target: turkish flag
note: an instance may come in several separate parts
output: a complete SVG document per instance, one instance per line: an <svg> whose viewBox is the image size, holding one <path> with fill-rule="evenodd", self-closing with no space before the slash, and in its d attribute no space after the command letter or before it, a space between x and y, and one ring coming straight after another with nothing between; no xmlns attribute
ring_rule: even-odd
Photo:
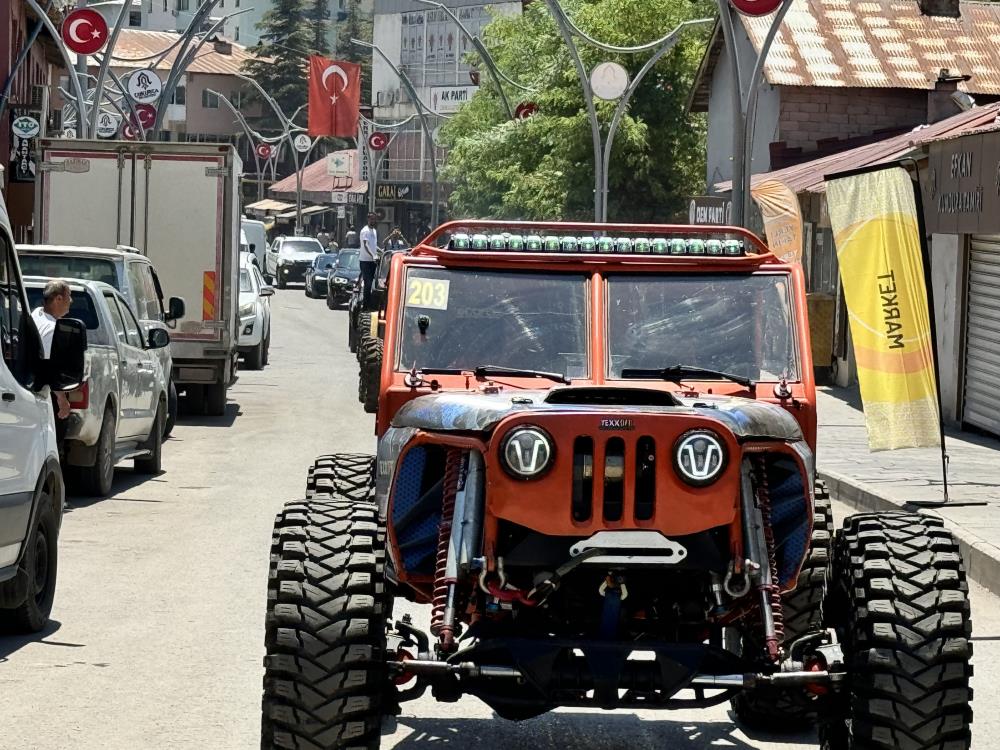
<svg viewBox="0 0 1000 750"><path fill-rule="evenodd" d="M353 63L333 61L325 57L314 55L309 58L308 134L312 136L354 137L357 133L361 90L361 66Z"/></svg>

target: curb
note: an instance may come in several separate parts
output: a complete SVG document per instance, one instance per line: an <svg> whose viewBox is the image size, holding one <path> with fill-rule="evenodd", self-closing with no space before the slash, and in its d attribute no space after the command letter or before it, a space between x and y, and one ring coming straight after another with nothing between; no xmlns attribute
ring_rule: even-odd
<svg viewBox="0 0 1000 750"><path fill-rule="evenodd" d="M1000 548L984 540L966 528L957 524L931 509L921 508L915 511L925 515L941 518L945 526L955 537L959 544L969 578L995 594L1000 594ZM826 482L832 498L862 512L914 511L905 502L872 490L864 484L839 473L820 469L817 473L818 477Z"/></svg>

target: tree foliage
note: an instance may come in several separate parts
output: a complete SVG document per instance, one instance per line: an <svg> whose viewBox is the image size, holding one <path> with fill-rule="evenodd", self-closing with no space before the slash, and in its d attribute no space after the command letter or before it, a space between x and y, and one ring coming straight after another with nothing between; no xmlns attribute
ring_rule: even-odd
<svg viewBox="0 0 1000 750"><path fill-rule="evenodd" d="M311 47L314 54L328 55L330 51L329 37L331 21L330 0L309 0L309 5L307 9L307 21L312 39Z"/></svg>
<svg viewBox="0 0 1000 750"><path fill-rule="evenodd" d="M526 93L505 85L512 104L529 99L538 105L538 114L526 120L510 122L485 67L480 63L482 87L475 97L442 128L443 141L451 149L443 176L454 186L448 202L455 216L537 219L593 218L594 207L594 161L592 132L573 60L544 3L526 4L522 16L498 16L485 29L485 41L503 72L534 91ZM711 26L683 31L681 41L646 76L635 93L615 137L609 173L609 221L660 221L672 219L683 210L684 197L704 191L706 123L702 116L687 114L686 102ZM660 38L685 19L710 17L714 3L703 0L561 0L568 14L581 29L600 41L619 46L633 46ZM601 61L621 62L633 78L652 53L621 55L605 53L580 42L581 55L588 71ZM615 103L597 101L598 114L605 135Z"/></svg>

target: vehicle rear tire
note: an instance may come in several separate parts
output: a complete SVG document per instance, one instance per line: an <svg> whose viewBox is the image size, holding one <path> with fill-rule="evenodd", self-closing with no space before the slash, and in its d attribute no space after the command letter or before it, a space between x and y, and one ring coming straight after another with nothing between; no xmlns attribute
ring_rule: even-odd
<svg viewBox="0 0 1000 750"><path fill-rule="evenodd" d="M329 310L333 310L336 308L336 304L328 292L326 299L326 304Z"/></svg>
<svg viewBox="0 0 1000 750"><path fill-rule="evenodd" d="M263 338L258 344L258 345L244 355L245 362L248 370L259 370L263 368L264 360L264 342Z"/></svg>
<svg viewBox="0 0 1000 750"><path fill-rule="evenodd" d="M188 414L199 416L204 414L205 404L205 387L201 384L193 384L187 386L185 390L185 407Z"/></svg>
<svg viewBox="0 0 1000 750"><path fill-rule="evenodd" d="M27 596L21 604L11 609L0 609L0 631L11 633L35 633L41 631L48 622L54 599L58 562L58 520L53 513L52 500L46 490L39 499L39 510L27 542L22 563L28 586Z"/></svg>
<svg viewBox="0 0 1000 750"><path fill-rule="evenodd" d="M95 460L92 466L76 467L75 474L76 482L79 490L86 495L98 497L104 497L109 494L113 483L115 459L114 459L116 436L114 411L109 407L105 409L97 444L95 448Z"/></svg>
<svg viewBox="0 0 1000 750"><path fill-rule="evenodd" d="M827 591L834 529L830 495L824 483L817 483L814 494L815 499L812 535L809 550L803 562L795 589L784 594L782 598L782 610L784 615L785 643L789 643L810 632L816 632L822 628L824 619L824 602ZM731 705L741 724L754 730L778 733L796 732L813 725L816 720L816 702L802 688L780 689L762 687L743 690L731 699Z"/></svg>
<svg viewBox="0 0 1000 750"><path fill-rule="evenodd" d="M171 379L168 388L167 417L165 421L163 437L165 438L169 437L176 423L179 406L179 400L176 388Z"/></svg>
<svg viewBox="0 0 1000 750"><path fill-rule="evenodd" d="M314 748L379 750L382 712L386 696L392 689L385 664L386 628L391 605L385 578L384 530L375 505L323 494L307 501L289 503L277 517L272 540L268 586L262 707L261 748Z"/></svg>
<svg viewBox="0 0 1000 750"><path fill-rule="evenodd" d="M154 420L154 424L147 443L143 446L151 452L148 458L137 458L133 460L134 470L138 473L148 475L158 475L161 471L163 422L164 418L164 404L160 402Z"/></svg>
<svg viewBox="0 0 1000 750"><path fill-rule="evenodd" d="M940 519L905 513L860 514L847 518L834 544L833 576L827 605L828 619L837 630L844 652L847 674L843 692L830 697L830 710L820 727L820 740L823 750L965 750L971 745L972 691L969 684L972 673L971 617L966 576L958 544Z"/></svg>
<svg viewBox="0 0 1000 750"><path fill-rule="evenodd" d="M374 473L375 457L369 454L331 454L318 457L308 472L306 488L306 498L310 500L316 493L334 495L341 498L367 502L374 502Z"/></svg>
<svg viewBox="0 0 1000 750"><path fill-rule="evenodd" d="M227 390L224 383L216 383L205 387L206 408L208 416L224 416L226 408L227 398Z"/></svg>
<svg viewBox="0 0 1000 750"><path fill-rule="evenodd" d="M381 339L369 336L365 344L360 377L364 384L364 393L362 399L365 412L373 414L377 412L380 392L380 379L383 349L383 343Z"/></svg>

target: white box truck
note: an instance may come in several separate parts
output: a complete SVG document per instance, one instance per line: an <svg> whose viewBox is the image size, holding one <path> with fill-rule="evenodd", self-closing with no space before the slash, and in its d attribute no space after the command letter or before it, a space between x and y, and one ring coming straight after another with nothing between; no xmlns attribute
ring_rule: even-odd
<svg viewBox="0 0 1000 750"><path fill-rule="evenodd" d="M153 143L42 139L40 143L40 170L36 183L35 226L37 243L103 247L130 246L148 257L156 269L165 297L178 296L186 301L186 315L172 324L173 381L186 400L190 413L224 414L227 388L236 380L238 324L238 256L240 236L239 178L243 165L231 145Z"/></svg>

